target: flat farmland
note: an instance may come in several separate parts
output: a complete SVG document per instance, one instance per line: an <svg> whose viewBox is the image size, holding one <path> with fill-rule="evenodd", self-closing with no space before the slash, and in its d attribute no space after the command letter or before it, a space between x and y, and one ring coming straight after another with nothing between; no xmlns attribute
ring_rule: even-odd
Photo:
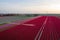
<svg viewBox="0 0 60 40"><path fill-rule="evenodd" d="M21 20L25 20L30 18L32 17L20 16L3 16L5 17L0 17L0 24L4 24L14 22L19 20L23 21Z"/></svg>

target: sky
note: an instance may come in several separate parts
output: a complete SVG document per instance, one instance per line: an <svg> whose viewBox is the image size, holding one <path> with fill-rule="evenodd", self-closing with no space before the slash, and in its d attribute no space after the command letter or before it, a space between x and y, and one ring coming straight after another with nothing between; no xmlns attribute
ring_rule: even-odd
<svg viewBox="0 0 60 40"><path fill-rule="evenodd" d="M0 0L0 13L60 13L60 0Z"/></svg>

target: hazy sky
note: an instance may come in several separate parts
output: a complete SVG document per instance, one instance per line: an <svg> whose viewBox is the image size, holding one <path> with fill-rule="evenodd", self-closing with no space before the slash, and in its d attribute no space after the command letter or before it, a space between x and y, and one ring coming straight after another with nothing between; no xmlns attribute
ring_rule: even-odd
<svg viewBox="0 0 60 40"><path fill-rule="evenodd" d="M0 13L48 13L46 12L51 13L60 13L60 0L0 0Z"/></svg>

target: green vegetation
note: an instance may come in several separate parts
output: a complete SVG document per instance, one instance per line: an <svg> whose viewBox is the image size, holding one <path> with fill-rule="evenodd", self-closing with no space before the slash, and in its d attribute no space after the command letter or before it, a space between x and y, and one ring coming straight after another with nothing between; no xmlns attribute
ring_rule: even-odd
<svg viewBox="0 0 60 40"><path fill-rule="evenodd" d="M6 24L8 23L3 23L1 24L0 25L0 26Z"/></svg>

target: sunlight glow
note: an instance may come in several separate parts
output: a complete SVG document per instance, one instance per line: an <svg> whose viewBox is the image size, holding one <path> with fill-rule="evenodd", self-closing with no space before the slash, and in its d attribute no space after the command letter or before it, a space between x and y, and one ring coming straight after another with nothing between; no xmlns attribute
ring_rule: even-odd
<svg viewBox="0 0 60 40"><path fill-rule="evenodd" d="M56 4L54 5L50 5L50 7L51 9L60 10L60 4Z"/></svg>

